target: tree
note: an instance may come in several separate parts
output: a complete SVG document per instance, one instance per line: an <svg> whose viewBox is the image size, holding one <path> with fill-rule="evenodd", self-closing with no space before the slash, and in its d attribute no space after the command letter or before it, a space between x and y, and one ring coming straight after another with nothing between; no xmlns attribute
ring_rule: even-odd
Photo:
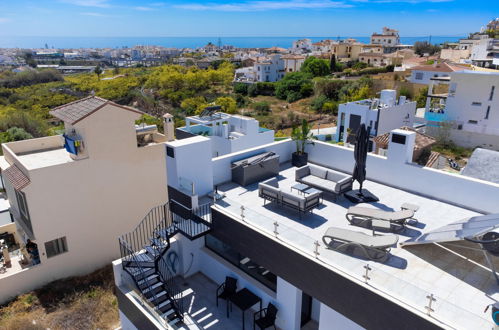
<svg viewBox="0 0 499 330"><path fill-rule="evenodd" d="M289 102L293 102L299 99L310 96L313 92L313 87L311 79L311 74L306 73L302 72L293 72L285 75L283 79L282 79L276 83L276 96L280 99L286 100Z"/></svg>
<svg viewBox="0 0 499 330"><path fill-rule="evenodd" d="M224 113L235 114L237 111L237 105L236 100L231 97L220 97L215 100L215 104L221 106Z"/></svg>
<svg viewBox="0 0 499 330"><path fill-rule="evenodd" d="M330 73L330 68L326 60L320 59L317 58L313 56L309 56L304 62L301 67L300 71L311 74L311 75L315 77L320 76L324 76Z"/></svg>
<svg viewBox="0 0 499 330"><path fill-rule="evenodd" d="M413 48L416 54L422 56L425 54L433 55L441 50L441 48L437 45L430 44L429 42L425 41L418 41L414 43Z"/></svg>
<svg viewBox="0 0 499 330"><path fill-rule="evenodd" d="M242 95L247 95L248 93L248 84L237 82L235 82L233 88L235 93L244 94Z"/></svg>
<svg viewBox="0 0 499 330"><path fill-rule="evenodd" d="M33 138L33 136L22 128L16 127L11 127L6 132L8 136L10 141L19 141ZM8 142L6 141L5 141L3 142Z"/></svg>
<svg viewBox="0 0 499 330"><path fill-rule="evenodd" d="M99 80L100 80L100 76L103 72L102 67L101 69L100 65L97 65L94 70L94 73L97 75L98 79Z"/></svg>
<svg viewBox="0 0 499 330"><path fill-rule="evenodd" d="M337 72L336 63L336 57L333 53L330 58L330 71L331 73L336 72Z"/></svg>
<svg viewBox="0 0 499 330"><path fill-rule="evenodd" d="M428 92L428 87L425 87L421 89L417 97L416 96L417 108L424 108L426 105L427 98Z"/></svg>
<svg viewBox="0 0 499 330"><path fill-rule="evenodd" d="M260 101L262 102L257 102L251 105L256 110L259 115L263 115L268 114L271 110L270 105L269 103L265 101Z"/></svg>

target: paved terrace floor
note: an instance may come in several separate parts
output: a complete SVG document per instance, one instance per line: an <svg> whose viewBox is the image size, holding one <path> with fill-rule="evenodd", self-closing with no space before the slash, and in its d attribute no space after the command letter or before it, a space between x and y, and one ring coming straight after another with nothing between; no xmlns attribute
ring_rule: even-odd
<svg viewBox="0 0 499 330"><path fill-rule="evenodd" d="M219 307L216 306L215 297L215 293L218 285L201 273L197 273L185 279L179 278L175 279L178 287L182 289L184 307L186 314L184 318L185 326L190 330L206 329L221 330L229 330L242 329L242 316L241 311L236 307L233 308L228 319L226 313L226 300L219 300ZM253 310L247 310L245 317L245 329L253 329ZM303 326L301 330L318 330L318 324L312 321ZM257 303L255 309L259 306Z"/></svg>
<svg viewBox="0 0 499 330"><path fill-rule="evenodd" d="M73 160L68 152L63 148L54 148L56 149L39 150L27 153L21 153L17 154L18 157L21 163L29 170L45 167L57 165L72 162Z"/></svg>
<svg viewBox="0 0 499 330"><path fill-rule="evenodd" d="M368 261L354 251L336 252L321 246L319 259L349 277L361 280L365 271L363 267L367 262L372 267L370 286L386 294L393 300L400 302L411 310L416 309L423 312L429 300L425 297L432 292L438 300L433 304L435 318L457 327L470 328L491 328L492 324L490 313L483 314L484 307L499 298L499 288L492 274L487 268L482 252L474 251L444 244L427 244L418 246L396 247L391 250L392 257L384 263ZM280 239L313 256L314 243L317 239L322 244L322 236L328 228L333 226L372 234L371 229L350 225L345 217L348 207L354 205L342 196L336 201L326 196L322 205L310 214L304 215L301 219L296 211L273 204L264 205L263 200L258 195L258 184L243 187L231 182L218 187L227 196L220 203L227 210L238 216L242 204L246 208L245 215L246 221L271 234L274 228L273 224L276 220L279 224L278 230ZM400 210L400 205L406 202L421 206L415 216L419 223L415 223L399 234L399 243L428 231L458 220L479 214L467 209L367 180L363 186L381 200L370 205L360 205L387 210ZM295 168L286 163L282 168L278 178L281 189L289 191L294 182ZM356 182L354 188L358 187Z"/></svg>

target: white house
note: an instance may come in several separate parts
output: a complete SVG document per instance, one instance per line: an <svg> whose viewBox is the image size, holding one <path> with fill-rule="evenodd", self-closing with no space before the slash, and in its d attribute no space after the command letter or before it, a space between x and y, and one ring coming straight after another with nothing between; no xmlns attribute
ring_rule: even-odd
<svg viewBox="0 0 499 330"><path fill-rule="evenodd" d="M429 134L436 134L445 121L452 127L448 127L450 137L456 144L468 147L480 147L492 149L499 149L499 98L497 94L499 87L499 73L465 70L451 73L449 78L445 80L436 78L430 86L426 109L425 117L429 123L427 129ZM448 94L436 95L432 93L435 83L444 83L449 85ZM435 109L435 98L439 99L439 107Z"/></svg>
<svg viewBox="0 0 499 330"><path fill-rule="evenodd" d="M304 38L306 39L302 39L294 41L293 40L292 48L292 52L295 53L310 52L312 49L312 42L310 39Z"/></svg>
<svg viewBox="0 0 499 330"><path fill-rule="evenodd" d="M2 144L4 157L0 157L1 173L15 224L18 243L23 247L29 239L37 244L40 260L39 264L33 265L25 250L21 249L21 253L12 255L12 266L0 274L0 302L41 286L53 280L70 276L82 275L108 264L120 254L115 242L120 234L134 228L137 221L153 207L167 201L165 137L157 132L154 126L135 127L135 121L141 117L142 112L96 97L88 97L56 108L50 113L65 123L65 134Z"/></svg>
<svg viewBox="0 0 499 330"><path fill-rule="evenodd" d="M244 82L275 82L283 78L285 74L285 62L282 58L283 55L277 54L273 54L265 57L259 57L254 63L252 67L248 67L236 69L235 74L235 81Z"/></svg>
<svg viewBox="0 0 499 330"><path fill-rule="evenodd" d="M466 67L448 63L444 62L438 63L440 62L435 61L434 64L428 65L421 65L411 68L411 75L409 79L410 83L426 84L430 84L432 78L439 77L449 77L452 72L461 71L467 68Z"/></svg>
<svg viewBox="0 0 499 330"><path fill-rule="evenodd" d="M273 142L274 140L274 131L259 126L259 122L254 118L238 115L232 115L220 112L216 112L217 108L212 111L196 116L185 117L186 126L177 128L176 133L177 139L183 139L198 135L207 137L211 142L212 157L217 157L249 148Z"/></svg>
<svg viewBox="0 0 499 330"><path fill-rule="evenodd" d="M375 44L379 45L388 46L388 47L393 46L400 44L400 38L398 32L400 31L386 27L383 27L383 30L381 34L377 33L376 32L371 35L371 44Z"/></svg>
<svg viewBox="0 0 499 330"><path fill-rule="evenodd" d="M349 142L348 135L350 134L354 135L362 123L370 129L371 136L376 136L384 134L394 129L404 126L412 127L416 109L416 102L407 101L402 95L397 101L395 90L382 90L379 98L356 101L340 104L338 112L338 128L336 131L336 142Z"/></svg>
<svg viewBox="0 0 499 330"><path fill-rule="evenodd" d="M301 67L304 62L306 58L305 56L288 54L290 55L284 55L280 58L284 61L284 68L285 72L295 72L300 71Z"/></svg>

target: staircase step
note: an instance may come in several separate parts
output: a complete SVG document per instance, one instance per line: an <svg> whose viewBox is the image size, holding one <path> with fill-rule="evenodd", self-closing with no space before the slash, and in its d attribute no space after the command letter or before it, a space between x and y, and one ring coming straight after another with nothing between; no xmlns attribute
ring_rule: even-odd
<svg viewBox="0 0 499 330"><path fill-rule="evenodd" d="M160 251L159 250L154 248L150 246L146 246L145 249L149 255L150 257L151 255L153 259L154 258L160 254Z"/></svg>
<svg viewBox="0 0 499 330"><path fill-rule="evenodd" d="M149 300L152 304L156 306L160 305L167 300L170 304L170 300L167 294L166 295L166 291L163 291L156 294L156 298L155 299L151 299Z"/></svg>
<svg viewBox="0 0 499 330"><path fill-rule="evenodd" d="M154 280L159 277L159 275L153 272L153 273L149 275L144 277L141 279L137 281L137 283L139 286L144 284L147 283L148 283L152 285ZM154 283L158 283L156 282L158 281L154 282ZM147 282L146 281L147 279Z"/></svg>
<svg viewBox="0 0 499 330"><path fill-rule="evenodd" d="M174 309L170 307L170 308L163 312L163 314L161 315L163 319L167 319L168 317L169 316L176 312L175 311Z"/></svg>
<svg viewBox="0 0 499 330"><path fill-rule="evenodd" d="M145 277L148 277L155 273L155 268L151 267L152 268L133 268L129 269L129 271L136 281L138 282L142 281Z"/></svg>
<svg viewBox="0 0 499 330"><path fill-rule="evenodd" d="M167 299L156 306L159 310L164 311L165 311L172 308L171 304L171 300Z"/></svg>
<svg viewBox="0 0 499 330"><path fill-rule="evenodd" d="M161 282L158 282L150 287L143 289L142 292L145 296L147 298L152 298L154 294L158 294L160 292L164 290Z"/></svg>
<svg viewBox="0 0 499 330"><path fill-rule="evenodd" d="M139 285L139 287L143 292L147 292L146 290L149 288L154 287L157 283L161 283L160 280L159 275L156 274L146 281L142 281Z"/></svg>
<svg viewBox="0 0 499 330"><path fill-rule="evenodd" d="M172 320L167 322L170 326L176 329L185 329L182 327L178 327L182 325L183 325L182 319L181 321L178 317L177 317Z"/></svg>
<svg viewBox="0 0 499 330"><path fill-rule="evenodd" d="M161 239L155 238L151 238L150 241L152 246L155 246L161 248L165 248L167 246L167 242Z"/></svg>

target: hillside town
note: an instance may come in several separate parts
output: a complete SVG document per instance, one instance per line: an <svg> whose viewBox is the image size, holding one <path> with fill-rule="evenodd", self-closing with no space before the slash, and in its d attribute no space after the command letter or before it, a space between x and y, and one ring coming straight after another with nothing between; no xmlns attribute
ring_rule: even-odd
<svg viewBox="0 0 499 330"><path fill-rule="evenodd" d="M0 328L135 329L272 329L294 330L365 329L495 329L499 323L499 203L499 17L463 38L439 45L428 40L403 45L402 32L391 26L371 33L368 44L352 38L325 39L314 42L309 38L296 39L288 48L240 48L218 42L182 49L148 45L118 48L68 48L0 48Z"/></svg>

